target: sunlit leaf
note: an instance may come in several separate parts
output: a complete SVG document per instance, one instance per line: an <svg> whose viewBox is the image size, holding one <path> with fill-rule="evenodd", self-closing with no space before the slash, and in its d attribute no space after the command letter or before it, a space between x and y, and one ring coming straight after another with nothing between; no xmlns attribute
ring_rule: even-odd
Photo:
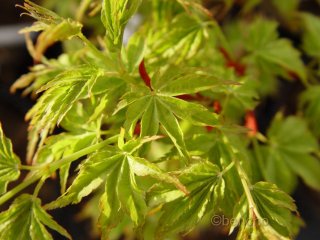
<svg viewBox="0 0 320 240"><path fill-rule="evenodd" d="M15 239L38 240L51 240L53 239L51 235L46 228L47 227L58 232L67 239L71 239L71 237L64 228L63 228L53 220L51 216L42 209L40 199L36 198L33 196L24 194L16 199L7 211L0 213L0 239Z"/></svg>
<svg viewBox="0 0 320 240"><path fill-rule="evenodd" d="M131 146L139 146L139 144L143 144L146 140L133 140L123 145L123 150L112 147L108 150L102 151L92 155L81 164L79 173L73 183L61 197L48 205L48 209L62 207L72 203L76 203L80 202L82 198L90 194L101 185L105 183L105 192L101 199L101 208L102 212L100 218L101 223L105 224L102 229L105 235L121 220L123 214L128 214L136 226L141 225L144 221L147 207L144 198L144 191L136 184L136 176L150 176L164 182L170 183L181 191L186 191L183 185L175 178L164 172L154 164L142 158L135 157L126 151L135 151L136 148ZM119 208L114 208L115 201L119 201Z"/></svg>
<svg viewBox="0 0 320 240"><path fill-rule="evenodd" d="M134 0L130 1L124 0L104 0L102 3L101 19L107 31L106 37L107 41L112 51L115 48L120 48L122 44L123 33L126 25L129 20L137 10L142 0Z"/></svg>

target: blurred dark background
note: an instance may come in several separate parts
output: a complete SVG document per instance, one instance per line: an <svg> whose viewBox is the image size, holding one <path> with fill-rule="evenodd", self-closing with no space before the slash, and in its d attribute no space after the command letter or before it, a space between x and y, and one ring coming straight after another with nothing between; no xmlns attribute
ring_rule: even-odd
<svg viewBox="0 0 320 240"><path fill-rule="evenodd" d="M27 138L27 124L24 120L24 116L33 103L28 97L22 99L18 94L13 95L9 93L9 88L17 78L28 71L28 67L32 66L33 62L29 55L25 46L23 35L17 34L18 30L32 21L29 17L19 17L21 10L15 7L15 4L22 4L22 0L0 0L0 122L2 123L5 134L12 140L15 152L24 160ZM320 239L320 194L308 188L301 183L296 191L294 195L300 212L302 217L306 222L306 226L301 231L297 240L315 240ZM297 83L282 82L280 91L285 93L270 99L266 99L257 109L259 123L261 129L265 129L268 121L273 115L284 103L291 105L287 101L291 99L289 95L295 95L301 86ZM75 221L75 215L80 210L82 205L68 207L51 213L58 222L68 230L75 240L84 240L93 239L90 235L90 220L79 222ZM50 180L41 193L41 198L46 202L55 198L59 195L59 185L55 180ZM224 234L219 233L218 229L208 229L208 232L201 233L198 239L231 239ZM316 0L304 0L301 7L309 11L319 14L320 10L319 5ZM61 48L58 44L49 49L47 56L56 56L60 53ZM60 236L53 234L55 239L60 239ZM8 205L1 207L1 210L5 209ZM285 31L281 34L286 35Z"/></svg>

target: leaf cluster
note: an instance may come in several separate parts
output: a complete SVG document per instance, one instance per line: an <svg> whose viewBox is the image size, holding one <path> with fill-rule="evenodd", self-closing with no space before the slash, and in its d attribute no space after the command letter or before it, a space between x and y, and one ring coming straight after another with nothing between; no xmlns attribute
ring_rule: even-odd
<svg viewBox="0 0 320 240"><path fill-rule="evenodd" d="M26 36L28 49L35 62L28 73L20 77L12 87L12 92L22 89L37 100L25 117L29 122L27 166L13 153L11 142L0 129L0 205L11 199L31 184L38 182L33 195L25 194L16 197L9 209L0 214L0 239L53 239L46 226L71 240L70 235L51 218L47 211L86 201L89 206L98 212L97 224L103 240L119 232L143 239L164 239L195 231L200 227L212 227L211 218L219 214L233 220L227 227L230 233L237 231L237 239L294 239L302 223L291 195L301 178L309 188L320 191L319 137L320 129L319 36L320 19L310 13L300 11L298 0L270 1L270 7L283 18L266 19L262 1L225 1L219 15L215 4L209 9L200 1L178 0L154 0L150 1L134 0L82 0L73 18L67 18L27 0L22 9L36 21L33 25L22 30ZM261 128L254 112L266 98L277 93L279 82L300 84L301 90L295 112L288 116L285 111L279 111L265 131ZM48 178L58 175L60 182L61 196L42 206L38 195ZM142 23L124 45L125 33L132 17L138 15L142 17ZM57 42L63 42L64 52L56 59L47 59L46 49ZM284 27L301 38L301 46L280 34L279 27ZM15 187L7 189L8 183L17 180L21 171L28 171L27 177ZM233 17L231 10L240 3L240 16ZM31 32L40 32L34 44L27 35ZM92 35L84 35L83 26L93 28ZM297 27L291 23L298 19ZM74 171L71 164L78 166ZM87 201L89 195L95 197Z"/></svg>

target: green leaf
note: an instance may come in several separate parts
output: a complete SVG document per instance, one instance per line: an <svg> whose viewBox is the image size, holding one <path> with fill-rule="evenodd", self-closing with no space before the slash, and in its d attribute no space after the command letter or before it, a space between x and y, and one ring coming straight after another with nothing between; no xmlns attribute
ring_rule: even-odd
<svg viewBox="0 0 320 240"><path fill-rule="evenodd" d="M240 84L235 86L226 86L220 89L226 95L225 102L224 111L225 115L233 119L238 119L242 118L245 112L249 109L254 109L258 103L259 98L258 89L260 90L262 82L256 82L250 78L245 78L240 80Z"/></svg>
<svg viewBox="0 0 320 240"><path fill-rule="evenodd" d="M319 58L320 56L320 41L319 43L320 35L320 18L317 16L307 13L302 13L301 16L304 23L304 27L305 31L303 33L303 47L305 51L306 51L308 55Z"/></svg>
<svg viewBox="0 0 320 240"><path fill-rule="evenodd" d="M64 67L58 62L60 61L51 61L50 64L46 65L39 64L32 67L30 68L31 72L28 73L23 75L11 86L10 90L13 94L14 93L19 89L27 88L22 92L23 97L31 93L35 95L37 90L42 86L54 78L54 77L62 72Z"/></svg>
<svg viewBox="0 0 320 240"><path fill-rule="evenodd" d="M106 37L108 45L110 46L110 50L112 51L116 48L120 49L121 48L124 29L126 25L129 20L135 13L140 6L141 0L130 0L132 1L124 0L103 0L102 5L101 19L107 31Z"/></svg>
<svg viewBox="0 0 320 240"><path fill-rule="evenodd" d="M107 239L111 230L115 227L122 221L124 216L124 212L121 208L121 203L118 198L117 193L115 190L115 186L117 186L119 177L119 170L111 172L107 181L106 182L104 192L100 199L99 207L100 211L99 222L102 234L102 239Z"/></svg>
<svg viewBox="0 0 320 240"><path fill-rule="evenodd" d="M41 24L48 25L52 24L57 23L62 19L60 16L55 13L47 9L36 4L29 0L25 0L23 6L21 6L17 5L28 12L23 14L28 15L32 17L38 21L37 24Z"/></svg>
<svg viewBox="0 0 320 240"><path fill-rule="evenodd" d="M272 0L272 4L276 7L281 14L285 16L292 16L292 14L296 11L299 6L300 2L299 0L292 0L282 1Z"/></svg>
<svg viewBox="0 0 320 240"><path fill-rule="evenodd" d="M210 14L207 9L206 9L202 6L202 2L199 0L176 0L185 10L186 12L190 14L190 10L193 10L195 12L207 15L211 15ZM229 6L230 1L233 1L231 0L227 0L228 3L227 3Z"/></svg>
<svg viewBox="0 0 320 240"><path fill-rule="evenodd" d="M11 141L7 138L5 136L2 129L1 122L0 124L0 195L6 192L7 184L12 181L17 180L20 174L19 167L20 161L18 157L14 154Z"/></svg>
<svg viewBox="0 0 320 240"><path fill-rule="evenodd" d="M148 96L145 96L140 98L135 101L133 101L130 103L126 113L126 119L124 125L125 128L131 137L133 135L136 124L138 121L142 116L147 109L152 103L152 97Z"/></svg>
<svg viewBox="0 0 320 240"><path fill-rule="evenodd" d="M271 43L270 43L263 49L258 52L258 56L267 61L274 63L278 65L286 70L289 70L297 73L302 80L306 80L306 73L304 65L300 58L300 55L299 51L294 48L289 40L284 39L280 39Z"/></svg>
<svg viewBox="0 0 320 240"><path fill-rule="evenodd" d="M298 178L296 174L290 170L288 170L288 166L286 162L284 160L281 155L277 154L273 154L275 153L269 147L265 146L258 146L258 151L260 151L262 157L264 162L261 171L265 177L266 180L273 183L276 183L279 188L289 193L293 192L293 191L296 187L298 183ZM268 157L271 156L272 154L272 157Z"/></svg>
<svg viewBox="0 0 320 240"><path fill-rule="evenodd" d="M45 145L39 152L37 159L37 163L48 163L56 161L83 149L89 146L94 143L97 137L95 133L86 132L88 133L76 134L64 133L47 138ZM69 173L70 163L60 168L60 177L61 193L65 192L68 177Z"/></svg>
<svg viewBox="0 0 320 240"><path fill-rule="evenodd" d="M224 180L219 174L219 168L215 165L209 162L203 162L201 163L194 164L187 168L179 172L178 178L183 185L185 185L190 193L186 197L171 187L166 185L160 184L152 188L149 194L149 201L154 204L164 204L162 208L163 213L160 218L157 233L158 237L166 235L175 232L190 231L206 214L211 213L211 215L222 200L224 195Z"/></svg>
<svg viewBox="0 0 320 240"><path fill-rule="evenodd" d="M143 223L146 212L146 206L144 198L144 194L142 190L138 186L135 179L134 172L129 161L130 158L124 158L124 161L118 165L117 171L121 174L117 180L116 191L115 189L111 190L116 193L121 204L123 211L127 212L133 222L134 222L135 226L139 226ZM113 203L108 201L109 206L112 207Z"/></svg>
<svg viewBox="0 0 320 240"><path fill-rule="evenodd" d="M203 73L205 72L196 69L192 69L195 70L191 72L190 70L183 72L179 74L176 74L170 78L165 78L168 76L164 75L158 82L162 84L154 87L162 93L171 96L175 96L179 95L196 93L207 90L217 87L221 87L223 85L232 83L221 79L220 77L213 74ZM169 70L170 72L175 70L174 68Z"/></svg>
<svg viewBox="0 0 320 240"><path fill-rule="evenodd" d="M99 152L90 157L86 160L80 166L80 170L76 178L72 184L62 196L55 201L49 204L48 207L50 209L54 208L63 207L71 203L79 203L83 197L88 196L92 191L96 189L104 182L108 172L115 168L116 168L117 162L121 162L123 156L119 154L115 154L113 150L105 151Z"/></svg>
<svg viewBox="0 0 320 240"><path fill-rule="evenodd" d="M54 221L51 216L46 213L42 208L40 199L38 199L30 195L24 194L16 199L7 211L0 213L0 239L17 240L52 240L52 237L45 227L47 227L58 232L63 236L71 240L71 237L64 228L63 228Z"/></svg>
<svg viewBox="0 0 320 240"><path fill-rule="evenodd" d="M308 128L304 120L298 117L291 116L284 119L281 114L277 114L275 118L270 128L269 128L267 136L270 138L271 145L275 145L275 147L286 150L288 152L305 153L309 153L317 150L318 146L317 141L308 129Z"/></svg>
<svg viewBox="0 0 320 240"><path fill-rule="evenodd" d="M242 11L245 13L247 13L253 10L256 6L260 5L262 0L247 0L244 4Z"/></svg>
<svg viewBox="0 0 320 240"><path fill-rule="evenodd" d="M76 102L61 121L60 126L68 132L74 134L80 134L78 135L92 133L98 134L100 129L99 122L94 116L103 99L97 96L96 98L92 98L87 100L83 100Z"/></svg>
<svg viewBox="0 0 320 240"><path fill-rule="evenodd" d="M286 71L291 71L297 73L301 80L306 81L306 72L305 67L300 57L300 52L294 48L289 40L285 39L278 39L278 34L276 30L277 26L276 22L264 20L260 18L253 23L250 28L248 36L244 39L245 43L245 47L252 53L252 57L257 58L266 62L274 64L282 68Z"/></svg>
<svg viewBox="0 0 320 240"><path fill-rule="evenodd" d="M151 58L158 58L159 54L163 58L168 59L172 62L179 63L184 60L192 58L196 54L203 44L206 38L206 31L204 25L200 22L194 18L187 14L179 14L170 24L170 32L167 28L163 29L166 34L154 40L156 40L151 46ZM159 32L159 29L156 30Z"/></svg>
<svg viewBox="0 0 320 240"><path fill-rule="evenodd" d="M189 121L195 125L208 126L215 126L219 125L218 115L210 111L202 105L185 101L177 98L164 96L160 96L159 99L177 116L181 119Z"/></svg>
<svg viewBox="0 0 320 240"><path fill-rule="evenodd" d="M125 124L124 125L128 133L132 136L135 127L138 120L142 118L143 121L141 127L141 136L151 136L157 134L159 126L158 127L158 122L160 122L164 129L171 139L177 148L181 155L188 156L186 151L184 142L183 138L183 134L181 130L178 122L174 115L169 111L167 107L160 102L156 96L147 95L147 96L142 97L137 100L132 102L128 107ZM156 121L151 123L150 122L146 123L146 121L150 120L150 114L155 114L156 110Z"/></svg>
<svg viewBox="0 0 320 240"><path fill-rule="evenodd" d="M296 174L309 186L319 191L320 191L320 164L319 159L309 155L301 154L295 154L293 158L293 155L290 162L290 169Z"/></svg>
<svg viewBox="0 0 320 240"><path fill-rule="evenodd" d="M320 86L318 85L313 85L302 93L300 97L300 109L304 112L305 116L313 131L313 132L316 136L320 136L320 127L318 123L320 122Z"/></svg>
<svg viewBox="0 0 320 240"><path fill-rule="evenodd" d="M134 34L129 40L128 44L126 48L126 53L128 68L129 72L133 72L138 70L139 65L143 59L146 49L146 44L144 38L139 34Z"/></svg>
<svg viewBox="0 0 320 240"><path fill-rule="evenodd" d="M244 41L246 49L252 52L257 51L259 51L274 41L277 40L278 36L277 30L278 24L274 21L270 21L260 18L258 18L258 19L254 21L248 30L249 32L245 42Z"/></svg>
<svg viewBox="0 0 320 240"><path fill-rule="evenodd" d="M55 201L46 205L49 209L61 207L65 206L71 203L78 203L86 196L90 194L102 184L105 184L105 192L101 198L101 210L100 223L103 224L103 234L107 235L111 229L119 223L123 218L124 214L128 214L136 226L141 225L144 221L147 207L144 198L144 191L137 185L136 176L149 176L168 183L172 184L182 191L186 192L185 187L175 178L164 172L158 167L152 163L142 158L136 157L127 152L132 146L137 146L148 140L144 139L140 140L132 140L123 145L123 150L111 146L108 150L101 151L94 154L86 160L80 166L80 171L72 184L62 196ZM131 146L126 146L128 144Z"/></svg>
<svg viewBox="0 0 320 240"><path fill-rule="evenodd" d="M159 129L159 115L158 110L157 103L153 97L149 105L143 115L141 119L141 136L152 136L157 134Z"/></svg>
<svg viewBox="0 0 320 240"><path fill-rule="evenodd" d="M249 209L249 204L244 194L234 209L234 221L229 232L233 232L236 226L240 224L240 228L237 239L241 240L250 239L288 239L292 239L294 226L296 224L293 212L296 212L296 207L292 198L284 192L280 190L273 184L265 182L259 182L252 186L251 192L255 206L250 208ZM277 208L273 207L277 205Z"/></svg>
<svg viewBox="0 0 320 240"><path fill-rule="evenodd" d="M219 126L218 116L214 113L209 111L201 105L181 100L172 96L188 93L198 93L196 92L207 90L225 83L225 81L218 80L216 77L209 75L204 75L202 71L198 73L190 72L190 70L182 71L174 67L159 76L155 76L154 80L152 84L155 90L150 92L150 90L141 88L142 91L134 89L135 92L124 96L122 101L119 103L117 112L127 106L126 118L124 126L129 136L132 137L136 125L141 118L141 136L150 136L158 134L159 123L171 139L180 154L188 158L188 154L186 150L182 131L177 118L188 121L195 125L208 126Z"/></svg>
<svg viewBox="0 0 320 240"><path fill-rule="evenodd" d="M26 118L31 120L30 125L29 136L28 153L27 160L30 161L35 151L39 138L39 134L41 134L39 146L42 146L43 142L48 134L52 132L56 125L60 123L68 112L77 101L82 98L88 98L92 93L92 89L99 77L103 75L102 71L94 67L83 65L63 72L50 81L38 91L45 91L43 95L38 100L31 110L27 113Z"/></svg>
<svg viewBox="0 0 320 240"><path fill-rule="evenodd" d="M174 144L181 155L187 157L188 159L188 154L186 150L183 133L177 120L173 113L170 110L160 99L156 99L157 103L157 110L159 114L159 120L161 124L165 131L171 139Z"/></svg>
<svg viewBox="0 0 320 240"><path fill-rule="evenodd" d="M269 139L268 152L265 156L265 168L270 170L265 174L267 180L275 183L286 191L290 192L293 188L288 188L285 182L281 181L292 179L296 175L300 176L307 185L316 189L320 189L320 162L310 155L318 150L318 145L317 141L308 129L307 125L303 119L296 117L289 117L284 119L279 115L277 115L268 131L267 135ZM272 176L284 176L280 178L272 178Z"/></svg>

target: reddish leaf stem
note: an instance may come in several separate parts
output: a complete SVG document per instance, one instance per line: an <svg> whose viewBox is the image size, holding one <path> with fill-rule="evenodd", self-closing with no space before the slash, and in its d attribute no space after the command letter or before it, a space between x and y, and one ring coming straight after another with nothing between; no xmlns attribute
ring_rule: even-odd
<svg viewBox="0 0 320 240"><path fill-rule="evenodd" d="M220 47L219 50L222 54L224 57L224 58L226 61L225 65L229 68L233 68L238 76L242 76L244 75L246 70L246 66L243 64L236 61L231 58L229 53L222 47Z"/></svg>
<svg viewBox="0 0 320 240"><path fill-rule="evenodd" d="M149 87L152 92L153 90L153 89L151 85L151 79L147 72L145 67L144 60L142 60L139 66L139 70L140 76L145 83L145 85Z"/></svg>

